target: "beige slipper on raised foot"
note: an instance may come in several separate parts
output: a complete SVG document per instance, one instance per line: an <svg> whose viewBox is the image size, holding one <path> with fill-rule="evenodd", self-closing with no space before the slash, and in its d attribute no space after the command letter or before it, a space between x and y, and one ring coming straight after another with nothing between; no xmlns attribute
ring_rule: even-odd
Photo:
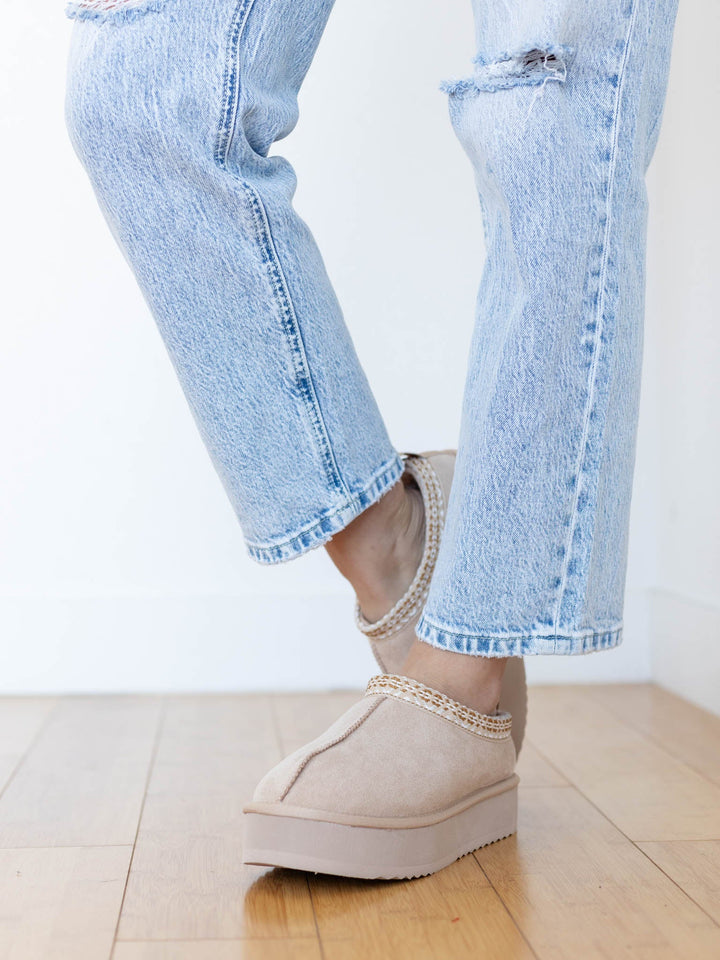
<svg viewBox="0 0 720 960"><path fill-rule="evenodd" d="M508 713L482 714L414 680L402 676L384 675L371 678L363 698L350 708L325 733L278 764L259 783L251 803L245 807L244 862L360 878L399 879L431 874L470 852L516 832L518 776L514 774L516 756L511 734L512 719Z"/></svg>
<svg viewBox="0 0 720 960"><path fill-rule="evenodd" d="M397 674L402 671L406 657L415 638L415 630L428 594L431 579L437 559L454 472L456 455L456 450L427 451L421 454L403 454L406 480L414 480L422 494L425 511L425 548L416 575L405 594L386 615L376 622L367 622L356 602L355 617L358 627L368 639L377 663L385 673ZM527 690L523 657L513 657L508 659L504 674L499 709L513 715L512 736L518 756L524 737L527 712Z"/></svg>

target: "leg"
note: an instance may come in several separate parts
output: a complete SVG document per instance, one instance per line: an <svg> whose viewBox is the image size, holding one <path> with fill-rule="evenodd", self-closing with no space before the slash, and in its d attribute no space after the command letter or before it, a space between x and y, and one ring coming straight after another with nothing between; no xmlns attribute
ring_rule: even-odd
<svg viewBox="0 0 720 960"><path fill-rule="evenodd" d="M645 172L656 142L664 98L676 0L550 0L499 5L475 0L479 54L474 77L448 85L453 125L474 166L485 223L487 252L465 394L460 446L444 539L418 634L423 641L443 650L495 658L548 653L578 654L612 647L620 642L629 512L641 366L646 215Z"/></svg>
<svg viewBox="0 0 720 960"><path fill-rule="evenodd" d="M628 517L640 371L645 225L644 173L656 140L663 101L676 0L510 0L502 5L475 0L481 53L475 77L449 86L454 124L475 166L488 247L464 404L461 444L445 529L423 616L401 676L373 678L362 699L318 739L280 763L261 781L247 810L245 856L248 861L366 877L408 877L433 872L461 855L516 831L517 781L511 715L477 705L495 702L506 658L541 653L577 654L611 647L620 641Z"/></svg>
<svg viewBox="0 0 720 960"><path fill-rule="evenodd" d="M360 367L319 254L307 228L293 210L294 173L284 158L267 155L273 143L291 131L297 119L297 95L329 14L333 0L80 0L69 7L75 23L68 71L67 120L72 140L89 174L101 206L148 300L200 429L241 522L251 556L262 562L286 560L326 540L395 485L402 470Z"/></svg>

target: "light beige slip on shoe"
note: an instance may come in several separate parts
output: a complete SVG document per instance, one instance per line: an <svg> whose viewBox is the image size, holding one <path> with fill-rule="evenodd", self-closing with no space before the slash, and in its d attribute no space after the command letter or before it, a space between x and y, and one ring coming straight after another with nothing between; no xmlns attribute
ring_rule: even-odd
<svg viewBox="0 0 720 960"><path fill-rule="evenodd" d="M368 623L356 602L355 617L358 627L368 639L377 663L385 673L398 674L402 672L406 657L415 638L415 629L425 603L438 554L454 472L456 455L456 450L427 451L421 454L402 454L405 465L404 482L416 482L422 496L425 509L425 546L422 558L414 579L403 597L378 621ZM508 659L504 674L499 709L512 715L512 734L518 756L523 742L527 713L527 690L523 657L513 657Z"/></svg>
<svg viewBox="0 0 720 960"><path fill-rule="evenodd" d="M390 674L371 678L364 696L323 734L282 761L258 784L252 802L245 807L244 862L291 868L357 878L396 879L418 877L434 872L472 851L516 832L518 775L513 774L516 756L511 734L511 718L508 713L482 714L412 679Z"/></svg>

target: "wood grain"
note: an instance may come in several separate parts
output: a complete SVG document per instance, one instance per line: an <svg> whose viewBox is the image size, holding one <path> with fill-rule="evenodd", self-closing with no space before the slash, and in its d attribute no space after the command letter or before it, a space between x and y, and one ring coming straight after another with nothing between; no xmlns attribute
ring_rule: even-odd
<svg viewBox="0 0 720 960"><path fill-rule="evenodd" d="M255 938L314 938L316 934L305 874L242 866L242 805L251 797L256 781L281 757L269 697L245 696L173 698L168 704L138 836L118 936L120 940L181 940Z"/></svg>
<svg viewBox="0 0 720 960"><path fill-rule="evenodd" d="M0 794L4 788L56 703L55 698L33 697L9 697L0 699Z"/></svg>
<svg viewBox="0 0 720 960"><path fill-rule="evenodd" d="M677 960L716 960L720 955L720 790L718 780L719 720L649 685L531 688L528 737L519 761L521 817L518 835L487 847L430 877L406 882L376 883L242 865L242 807L265 772L284 755L324 731L361 693L200 696L0 699L0 763L14 770L0 801L0 891L0 960L109 960L154 960L498 960Z"/></svg>
<svg viewBox="0 0 720 960"><path fill-rule="evenodd" d="M64 699L57 705L30 752L0 798L0 847L104 845L133 843L160 716L160 701L156 698L130 697L77 697Z"/></svg>
<svg viewBox="0 0 720 960"><path fill-rule="evenodd" d="M516 767L516 771L520 778L521 783L525 786L567 786L568 782L555 767L549 763L529 740L525 738Z"/></svg>
<svg viewBox="0 0 720 960"><path fill-rule="evenodd" d="M684 700L672 693L651 684L620 684L616 685L594 685L590 688L591 696L608 707L627 724L641 731L682 762L716 783L720 785L720 718Z"/></svg>
<svg viewBox="0 0 720 960"><path fill-rule="evenodd" d="M132 846L41 848L17 850L0 850L0 957L7 960L105 960L110 954Z"/></svg>
<svg viewBox="0 0 720 960"><path fill-rule="evenodd" d="M486 957L506 957L515 960L530 960L534 955L510 917L505 907L472 856L468 856L434 875L406 882L378 882L346 880L319 876L309 878L324 956L328 960L404 960L439 960L446 957L455 960L481 960Z"/></svg>
<svg viewBox="0 0 720 960"><path fill-rule="evenodd" d="M528 736L550 762L572 783L595 804L632 840L720 839L720 786L710 782L624 720L622 714L599 703L593 698L592 687L531 687Z"/></svg>
<svg viewBox="0 0 720 960"><path fill-rule="evenodd" d="M640 843L638 847L720 925L720 841L674 841L670 842Z"/></svg>
<svg viewBox="0 0 720 960"><path fill-rule="evenodd" d="M111 960L323 960L318 939L263 940L220 940L153 942L117 942Z"/></svg>
<svg viewBox="0 0 720 960"><path fill-rule="evenodd" d="M519 834L478 851L475 856L540 960L671 960L692 955L693 960L716 960L720 953L720 928L574 787L521 788Z"/></svg>

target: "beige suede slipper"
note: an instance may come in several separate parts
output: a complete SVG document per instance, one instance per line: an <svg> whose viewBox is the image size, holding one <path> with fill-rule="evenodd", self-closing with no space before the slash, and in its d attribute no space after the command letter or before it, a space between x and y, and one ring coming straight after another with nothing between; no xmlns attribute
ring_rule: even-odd
<svg viewBox="0 0 720 960"><path fill-rule="evenodd" d="M371 678L363 698L346 711L323 735L291 754L266 775L256 789L252 802L245 807L244 862L284 867L358 878L406 879L432 873L474 850L516 832L518 776L513 772L516 756L511 734L511 717L506 713L482 714L412 679L389 674Z"/></svg>
<svg viewBox="0 0 720 960"><path fill-rule="evenodd" d="M355 613L356 624L368 639L377 663L385 673L397 674L402 671L406 657L415 638L415 629L425 603L438 554L454 472L456 455L456 450L427 451L421 454L403 454L406 480L413 479L422 494L425 511L425 543L424 552L414 579L405 594L386 615L376 622L367 622L356 602ZM499 709L512 715L512 736L518 756L524 737L527 712L527 690L523 657L510 657L505 669Z"/></svg>

